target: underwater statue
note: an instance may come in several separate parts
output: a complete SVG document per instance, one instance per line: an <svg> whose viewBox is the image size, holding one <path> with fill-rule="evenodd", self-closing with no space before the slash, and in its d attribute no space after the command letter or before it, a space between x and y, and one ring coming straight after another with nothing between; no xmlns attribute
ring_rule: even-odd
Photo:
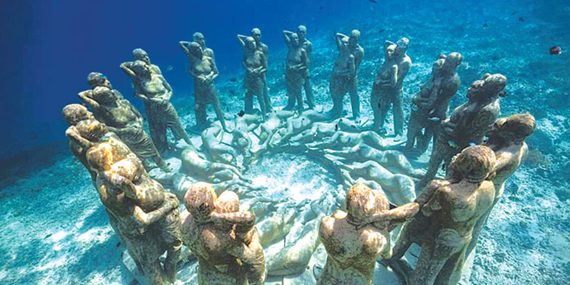
<svg viewBox="0 0 570 285"><path fill-rule="evenodd" d="M172 94L172 88L161 74L159 69L148 61L137 60L133 62L125 62L120 65L121 69L132 79L135 90L134 92L135 96L143 101L147 116L151 137L155 145L160 152L168 150L167 133L167 129L170 129L176 140L183 139L188 145L193 144L185 131L178 115L174 107L170 101ZM140 54L145 51L136 48L133 54ZM148 55L144 57L148 59Z"/></svg>
<svg viewBox="0 0 570 285"><path fill-rule="evenodd" d="M264 55L266 63L269 61L268 46L262 42L261 41L261 30L257 28L253 28L251 32L251 38L252 36L255 40L257 50L261 50ZM268 112L272 110L272 105L271 100L269 96L268 86L267 85L266 72L262 73L262 75L264 83L264 92L263 96L265 101L265 105Z"/></svg>
<svg viewBox="0 0 570 285"><path fill-rule="evenodd" d="M374 267L378 258L387 259L391 256L390 239L390 231L410 219L419 211L418 203L411 203L390 210L389 200L380 192L374 192L368 186L361 184L351 186L346 198L346 212L338 210L331 216L323 218L319 230L319 237L328 254L325 266L318 281L317 285L333 284L372 285Z"/></svg>
<svg viewBox="0 0 570 285"><path fill-rule="evenodd" d="M495 152L496 158L496 163L494 169L494 175L490 180L494 183L495 191L495 197L492 205L478 221L473 231L473 237L468 249L467 248L466 256L470 255L477 243L479 235L485 226L493 208L498 202L502 196L507 179L515 173L521 165L528 153L528 147L525 142L525 138L531 135L534 131L536 127L535 119L531 114L526 113L512 115L506 118L502 118L496 121L487 135L489 139L485 144Z"/></svg>
<svg viewBox="0 0 570 285"><path fill-rule="evenodd" d="M337 34L335 38L336 44L339 51L339 54L333 68L333 71L330 83L330 92L333 102L333 106L330 112L332 118L337 118L342 117L344 95L348 92L350 94L353 113L353 118L358 119L360 106L359 103L358 93L356 91L355 81L356 71L355 59L348 48L348 38L341 34Z"/></svg>
<svg viewBox="0 0 570 285"><path fill-rule="evenodd" d="M188 147L181 154L182 165L181 172L185 173L194 177L198 178L202 181L207 181L212 183L216 183L236 179L246 180L238 169L234 166L227 164L217 162L213 162L206 159L193 147Z"/></svg>
<svg viewBox="0 0 570 285"><path fill-rule="evenodd" d="M151 168L148 159L152 158L161 169L167 172L171 171L168 165L160 155L152 141L143 128L143 119L141 115L130 102L125 99L117 99L115 92L107 87L99 86L91 90L87 90L79 93L78 95L81 100L91 108L96 119L105 124L108 130L118 135L121 140L126 143L129 147L143 162L146 169Z"/></svg>
<svg viewBox="0 0 570 285"><path fill-rule="evenodd" d="M125 244L130 255L149 282L154 285L173 284L175 267L178 260L176 253L168 256L163 269L160 259L161 255L172 248L173 243L163 240L165 236L178 231L179 223L174 226L176 221L170 221L171 228L164 228L165 223L160 220L173 219L179 219L178 215L171 214L178 211L178 200L172 195L163 196L165 199L156 204L158 196L151 195L147 197L154 210L146 212L139 206L141 201L137 201L128 195L124 190L123 183L116 183L115 177L126 175L130 181L135 183L135 188L141 187L150 194L164 191L160 185L148 177L142 166L142 162L125 146L121 146L120 142L109 140L100 142L89 149L87 153L87 159L90 167L97 172L96 186L101 200L107 211L111 224L121 239ZM144 189L144 187L159 187L154 189ZM151 183L143 186L138 183Z"/></svg>
<svg viewBox="0 0 570 285"><path fill-rule="evenodd" d="M194 93L195 99L195 110L197 126L200 129L204 129L207 125L207 121L206 108L207 104L212 104L218 119L225 131L227 130L224 115L222 110L220 104L216 89L213 81L218 75L218 71L214 59L206 54L198 43L194 42L190 43L182 41L181 40L180 45L189 60L189 65L188 72L194 79L195 89Z"/></svg>
<svg viewBox="0 0 570 285"><path fill-rule="evenodd" d="M242 65L246 71L244 79L244 88L247 90L245 96L245 105L244 110L246 114L251 114L253 111L253 96L256 95L263 118L266 118L269 107L266 106L267 101L265 97L266 89L266 85L265 74L267 70L267 62L264 53L256 47L256 43L254 37L247 37L243 38L238 34L238 40L244 49L244 56L242 61Z"/></svg>
<svg viewBox="0 0 570 285"><path fill-rule="evenodd" d="M122 192L125 196L133 201L134 205L133 214L141 226L139 230L142 233L146 231L151 224L155 224L155 229L159 231L160 236L166 245L167 256L164 262L164 270L170 281L175 282L176 266L179 260L182 245L180 229L180 213L178 207L179 202L175 195L166 191L161 184L150 178L144 169L139 159L126 158L112 164L109 169L103 172L104 178L113 188L118 193ZM163 213L160 216L154 215L154 211L159 210L167 206L171 204L171 210ZM89 155L94 155L91 151Z"/></svg>
<svg viewBox="0 0 570 285"><path fill-rule="evenodd" d="M418 243L421 247L421 252L414 270L407 278L407 284L413 285L450 284L457 284L461 277L467 249L472 240L472 233L477 222L492 206L495 195L495 188L493 182L489 180L495 167L496 159L494 151L485 146L470 146L454 157L450 165L451 175L448 180L434 180L428 185L416 200L421 206L420 214L405 226L394 249L394 260L400 258L405 252L411 243Z"/></svg>
<svg viewBox="0 0 570 285"><path fill-rule="evenodd" d="M409 44L409 40L404 37L395 44L387 40L384 46L385 56L385 60L378 73L373 85L371 97L371 104L374 114L374 129L384 134L387 132L382 128L388 111L392 105L394 116L394 131L397 138L403 136L403 108L402 103L403 81L412 65L411 59L406 53Z"/></svg>
<svg viewBox="0 0 570 285"><path fill-rule="evenodd" d="M79 104L70 104L63 107L62 113L64 120L70 125L65 132L69 140L69 147L72 153L82 164L89 172L94 182L96 178L96 174L89 166L87 162L86 155L88 149L96 143L82 136L77 129L76 125L82 121L89 120L93 120L94 118L93 114L84 106Z"/></svg>
<svg viewBox="0 0 570 285"><path fill-rule="evenodd" d="M413 97L411 110L408 127L406 149L411 149L416 145L420 155L427 150L429 142L437 131L440 123L447 119L447 112L450 100L457 91L460 84L460 79L455 69L462 63L462 56L458 53L454 52L446 56L441 54L433 65L431 78L421 86L420 92Z"/></svg>
<svg viewBox="0 0 570 285"><path fill-rule="evenodd" d="M441 124L433 149L426 174L418 184L418 188L423 188L430 180L434 178L442 161L447 166L454 155L458 153L466 147L473 144L480 144L484 136L498 117L500 110L500 97L505 96L506 77L500 74L485 74L481 79L474 82L468 90L467 97L469 101L455 109L449 119L448 119Z"/></svg>
<svg viewBox="0 0 570 285"><path fill-rule="evenodd" d="M297 103L297 110L301 113L303 110L303 105L302 90L304 87L306 79L308 75L308 69L309 59L308 54L301 43L298 34L288 31L283 31L284 38L288 48L288 52L286 62L286 70L285 75L288 98L287 106L283 109L289 110L293 109ZM310 109L313 106L309 106ZM312 104L312 97L311 102Z"/></svg>
<svg viewBox="0 0 570 285"><path fill-rule="evenodd" d="M237 151L233 147L223 143L222 144L224 132L222 128L219 124L214 123L210 127L205 129L201 134L202 145L213 162L218 162L226 164L235 164L235 160L238 155Z"/></svg>
<svg viewBox="0 0 570 285"><path fill-rule="evenodd" d="M354 120L359 120L360 110L360 102L358 92L358 69L364 55L364 50L358 43L360 36L360 32L356 29L352 31L350 37L340 33L335 34L335 41L340 54L333 69L333 77L331 80L331 95L333 98L333 116L338 117L342 116L342 99L347 91L350 96L353 115ZM335 78L335 69L339 67L342 71L344 64L344 70L347 67L344 55L340 55L344 52L342 50L345 43L349 53L354 57L354 71L351 77L339 78ZM340 98L333 95L333 83L334 85L335 93L339 95L342 91ZM335 82L335 79L342 79L339 81Z"/></svg>
<svg viewBox="0 0 570 285"><path fill-rule="evenodd" d="M186 193L184 200L187 211L183 212L182 233L184 244L189 247L197 257L199 262L198 277L198 284L202 285L211 284L249 284L264 284L265 272L263 251L253 226L255 222L255 216L250 212L236 212L239 208L239 200L231 197L223 198L224 194L219 197L224 201L217 202L218 198L212 186L206 183L200 182L191 186Z"/></svg>
<svg viewBox="0 0 570 285"><path fill-rule="evenodd" d="M307 28L303 25L299 25L297 28L296 33L299 39L299 42L304 50L306 51L307 55L307 59L310 64L312 52L312 44L306 37L307 32ZM307 66L307 70L305 74L305 79L303 87L306 96L309 109L313 109L315 107L313 97L313 92L311 84L310 71Z"/></svg>
<svg viewBox="0 0 570 285"><path fill-rule="evenodd" d="M203 34L199 32L195 32L193 35L193 42L198 43L201 48L205 56L210 57L215 63L215 58L214 53L212 49L207 47L206 45L205 38Z"/></svg>

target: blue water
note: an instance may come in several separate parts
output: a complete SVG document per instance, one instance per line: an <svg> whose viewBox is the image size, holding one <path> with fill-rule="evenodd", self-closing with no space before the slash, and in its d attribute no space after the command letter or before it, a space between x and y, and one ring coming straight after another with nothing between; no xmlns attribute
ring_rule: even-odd
<svg viewBox="0 0 570 285"><path fill-rule="evenodd" d="M66 235L57 236L57 230L87 219L77 232L84 234L95 228L106 227L101 233L111 235L102 210L94 196L83 196L83 192L92 194L86 172L71 159L64 133L67 126L61 117L61 107L78 102L77 93L88 88L85 78L90 71L101 71L139 110L143 110L141 102L132 96L131 80L119 69L119 63L132 60L131 51L138 46L146 50L154 64L159 65L174 90L173 102L182 117L192 112L192 82L186 71L187 61L177 42L190 39L197 30L205 34L207 45L215 51L220 76L217 81L221 101L242 95L240 82L232 83L229 78L242 78L242 53L235 36L239 33L248 35L253 26L260 28L270 51L269 85L278 102L284 102L283 66L286 47L281 34L282 29L294 30L301 23L308 27L308 38L315 44L311 66L317 102L329 106L328 82L336 54L332 36L336 31L346 33L355 28L362 31L360 43L366 52L360 71L361 93L369 94L376 71L383 59L382 42L387 39L394 41L405 35L412 41L408 52L414 64L404 84L406 103L428 76L433 62L439 53L462 52L465 61L459 69L462 85L452 102L452 108L464 102L467 86L486 72L504 74L508 79L506 91L510 94L502 102L502 116L527 111L532 113L538 121L538 131L528 141L532 156L507 187L505 201L497 210L519 209L489 224L498 235L487 232L484 237L497 251L482 253L473 284L510 284L515 283L530 284L538 278L540 284L563 284L570 273L570 234L570 175L568 171L570 154L570 0L432 1L388 0L372 3L367 0L315 0L281 1L277 0L163 1L35 1L0 1L0 92L1 96L0 111L0 202L0 214L6 223L17 220L18 224L10 223L10 234L0 238L0 284L74 283L112 273L110 278L101 277L102 283L130 281L123 271L111 271L121 266L119 254L115 248L118 238L113 236L98 247L84 247ZM69 261L57 261L69 255L60 254L46 240L55 244L64 241L66 251L78 254ZM26 275L28 264L47 263L53 265ZM66 195L72 195L83 209L64 203ZM371 116L367 100L360 100L364 116ZM549 47L562 46L562 55L549 55ZM22 244L12 246L8 242L20 234L24 236ZM73 214L64 217L57 215L66 208ZM228 111L239 111L240 106L225 106ZM79 270L84 262L90 263L89 268ZM560 238L548 239L555 232ZM521 219L531 226L521 226Z"/></svg>

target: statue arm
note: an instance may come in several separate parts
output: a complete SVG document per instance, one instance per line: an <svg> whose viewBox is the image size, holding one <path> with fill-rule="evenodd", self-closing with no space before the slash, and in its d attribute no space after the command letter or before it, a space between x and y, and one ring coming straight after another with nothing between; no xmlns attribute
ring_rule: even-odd
<svg viewBox="0 0 570 285"><path fill-rule="evenodd" d="M211 80L212 81L217 78L219 74L214 58L212 58L211 61L211 65L212 71L210 76Z"/></svg>
<svg viewBox="0 0 570 285"><path fill-rule="evenodd" d="M130 68L131 62L125 62L121 64L120 67L130 78L134 80L136 77L136 73Z"/></svg>
<svg viewBox="0 0 570 285"><path fill-rule="evenodd" d="M335 36L335 42L338 50L340 50L340 49L342 45L342 38L343 40L347 36L341 33L336 33Z"/></svg>
<svg viewBox="0 0 570 285"><path fill-rule="evenodd" d="M214 223L220 224L236 224L241 227L245 227L249 231L254 226L256 218L254 213L250 212L246 212L224 213L222 214L214 212L211 215Z"/></svg>
<svg viewBox="0 0 570 285"><path fill-rule="evenodd" d="M171 99L173 91L170 85L163 76L160 76L162 82L164 87L167 91L164 97L163 96L163 100L168 101Z"/></svg>
<svg viewBox="0 0 570 285"><path fill-rule="evenodd" d="M285 30L283 31L284 39L286 43L289 48L291 47L291 42L290 37L293 33L293 32Z"/></svg>
<svg viewBox="0 0 570 285"><path fill-rule="evenodd" d="M258 73L263 74L261 73L266 73L268 65L267 62L267 60L264 54L262 53L260 54L261 58L262 64L258 71Z"/></svg>
<svg viewBox="0 0 570 285"><path fill-rule="evenodd" d="M248 73L254 73L254 69L249 67L247 64L247 61L245 55L244 58L242 60L242 65L247 72Z"/></svg>
<svg viewBox="0 0 570 285"><path fill-rule="evenodd" d="M186 55L189 57L190 56L190 52L188 48L188 45L191 43L187 41L180 41L179 43L181 48L185 54Z"/></svg>
<svg viewBox="0 0 570 285"><path fill-rule="evenodd" d="M354 77L356 73L356 66L355 59L353 55L350 55L348 71L347 69L347 75Z"/></svg>
<svg viewBox="0 0 570 285"><path fill-rule="evenodd" d="M147 226L156 222L162 218L168 213L174 209L178 207L179 203L177 198L173 195L169 195L165 202L157 209L146 214L140 207L135 205L133 211L133 215L136 221L143 226Z"/></svg>
<svg viewBox="0 0 570 285"><path fill-rule="evenodd" d="M238 33L237 38L239 43L242 48L245 49L245 40L247 37L247 36L239 34Z"/></svg>
<svg viewBox="0 0 570 285"><path fill-rule="evenodd" d="M73 140L82 146L86 149L88 149L94 145L94 143L82 137L75 126L70 126L66 131L66 135L69 139Z"/></svg>
<svg viewBox="0 0 570 285"><path fill-rule="evenodd" d="M92 90L87 90L79 93L78 94L79 98L86 104L90 106L91 108L95 109L100 108L100 104L96 101L91 98L91 96Z"/></svg>
<svg viewBox="0 0 570 285"><path fill-rule="evenodd" d="M432 180L424 189L420 195L416 198L414 202L418 203L421 207L422 206L428 202L439 188L442 184L440 180Z"/></svg>

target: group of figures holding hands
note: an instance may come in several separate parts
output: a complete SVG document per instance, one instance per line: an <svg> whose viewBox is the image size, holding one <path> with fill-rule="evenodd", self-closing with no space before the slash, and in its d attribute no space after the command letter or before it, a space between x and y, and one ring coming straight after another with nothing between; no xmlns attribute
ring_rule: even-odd
<svg viewBox="0 0 570 285"><path fill-rule="evenodd" d="M238 35L238 40L244 50L245 86L245 109L229 121L224 117L213 81L218 75L213 51L205 46L204 35L196 33L192 42L179 42L189 61L189 71L195 82L195 108L197 124L202 130L199 147L186 132L170 100L173 90L142 48L133 50L134 61L121 64L121 69L132 79L135 97L143 100L151 136L144 131L142 116L102 74L94 72L87 77L91 89L78 93L84 104L70 104L63 109L63 116L70 126L67 131L72 153L88 170L113 228L124 242L130 255L151 284L172 284L176 279L177 266L188 257L182 252L185 245L199 262L197 284L264 284L266 276L303 273L317 247L322 243L328 255L322 271L314 270L317 284L372 284L377 261L394 269L407 284L457 284L461 278L467 257L473 253L479 234L503 192L505 182L520 166L527 152L524 140L535 130L535 121L531 114L518 114L499 119L500 100L505 94L506 77L499 74L487 74L472 84L467 93L468 102L458 107L447 117L449 102L461 83L456 71L462 60L461 53L441 54L434 63L431 76L414 97L405 149L424 153L433 137L433 149L427 171L415 170L399 148L388 145L384 139L383 122L391 105L394 111L395 135L403 135L402 81L412 64L407 54L408 39L384 43L385 58L372 87L371 103L375 120L371 129L342 117L342 98L349 92L354 119L360 116L357 71L365 51L357 44L361 34L355 29L349 36L337 34L335 40L339 51L330 84L333 107L328 113L303 109L303 88L310 109L314 108L309 69L312 45L305 37L307 28L300 25L296 32L283 31L288 48L286 71L288 102L284 110L274 110L268 92L266 76L268 49L262 42L260 29L253 29L251 37ZM332 191L310 202L273 201L265 196L267 188L256 186L241 172L265 154L277 152L306 154L334 168L347 194ZM422 249L414 267L402 258L413 242ZM168 149L179 155L181 167L178 173L161 157ZM278 253L268 257L263 249L287 237L289 243ZM207 123L206 104L212 104L219 122ZM168 146L167 129L185 145ZM447 174L444 179L434 179L443 160ZM259 102L261 114L253 113L253 97ZM291 231L294 223L303 224L297 231ZM398 236L389 234L396 228L401 228ZM153 169L152 160L161 171ZM159 259L166 251L166 260Z"/></svg>

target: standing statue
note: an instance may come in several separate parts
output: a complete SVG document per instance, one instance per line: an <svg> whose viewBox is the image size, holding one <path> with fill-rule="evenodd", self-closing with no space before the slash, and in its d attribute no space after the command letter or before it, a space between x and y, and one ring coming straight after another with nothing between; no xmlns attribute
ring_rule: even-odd
<svg viewBox="0 0 570 285"><path fill-rule="evenodd" d="M474 144L480 144L484 136L498 117L500 110L500 97L506 94L503 90L506 85L506 77L500 74L485 74L482 79L474 82L468 90L467 98L468 102L456 108L449 119L443 122L434 145L433 151L430 158L428 169L423 179L418 183L418 187L423 188L430 180L434 178L442 161L448 166L452 157L468 146Z"/></svg>
<svg viewBox="0 0 570 285"><path fill-rule="evenodd" d="M473 233L473 238L465 255L469 255L476 246L480 232L486 224L492 210L503 195L505 183L509 177L513 175L518 169L528 154L528 147L524 140L533 133L536 127L535 118L530 114L527 113L523 114L517 114L497 120L487 135L489 139L485 144L495 152L496 158L496 164L494 170L495 175L491 179L494 184L495 190L495 198L492 205L484 215L480 218L475 227Z"/></svg>
<svg viewBox="0 0 570 285"><path fill-rule="evenodd" d="M95 89L97 87L106 87L112 90L114 97L118 100L124 99L123 95L117 90L113 88L110 82L106 76L101 73L97 72L90 72L87 78L87 82L91 89Z"/></svg>
<svg viewBox="0 0 570 285"><path fill-rule="evenodd" d="M288 51L286 65L286 71L285 76L288 96L288 101L287 105L284 109L290 110L294 108L296 102L297 104L297 110L301 113L303 109L302 89L305 84L305 79L307 78L308 70L309 58L307 53L300 42L298 34L288 31L283 31L285 41L289 49ZM311 99L310 98L312 104L312 97Z"/></svg>
<svg viewBox="0 0 570 285"><path fill-rule="evenodd" d="M251 114L253 111L253 95L257 96L258 101L263 118L266 118L268 110L267 101L265 97L266 89L265 74L267 70L267 62L264 54L262 50L257 48L255 40L253 37L244 37L242 35L238 35L238 40L244 49L244 56L242 61L242 65L246 70L244 81L244 88L248 90L245 95L245 105L244 110L246 114Z"/></svg>
<svg viewBox="0 0 570 285"><path fill-rule="evenodd" d="M358 95L355 91L355 82L356 70L355 59L348 48L348 38L341 34L337 34L335 38L336 44L339 51L339 54L333 68L333 72L330 84L330 92L333 102L333 106L330 113L333 118L337 118L342 117L344 95L349 92L351 99L353 114L356 120L358 118L359 110L359 100Z"/></svg>
<svg viewBox="0 0 570 285"><path fill-rule="evenodd" d="M66 135L69 139L69 146L72 153L82 164L89 172L92 178L93 182L95 182L96 174L89 166L87 162L86 155L87 151L94 143L80 134L76 126L79 122L87 120L93 120L94 118L93 114L87 110L85 106L78 104L69 104L63 108L62 113L64 119L70 126L66 131Z"/></svg>
<svg viewBox="0 0 570 285"><path fill-rule="evenodd" d="M154 285L161 285L174 284L174 275L166 263L163 270L159 257L170 247L163 238L165 229L160 226L160 219L167 219L172 211L177 211L178 201L175 197L171 197L157 205L153 211L145 212L139 208L135 201L127 196L120 185L109 179L109 172L121 173L127 175L135 181L149 179L142 168L133 168L132 165L141 164L135 156L129 154L129 148L118 147L109 141L103 141L90 148L87 154L88 163L97 173L96 185L101 201L106 208L110 221L117 233L125 244L130 255L149 282ZM178 260L171 260L174 266ZM135 163L124 163L129 160Z"/></svg>
<svg viewBox="0 0 570 285"><path fill-rule="evenodd" d="M125 62L120 65L121 69L132 79L135 90L135 96L143 101L147 115L151 137L158 150L162 152L168 150L167 133L167 129L170 129L176 140L184 139L187 144L191 145L192 143L188 135L185 131L178 115L174 107L170 101L172 94L172 88L161 74L159 69L148 61L137 60L133 62ZM132 53L138 52L142 49L137 49Z"/></svg>
<svg viewBox="0 0 570 285"><path fill-rule="evenodd" d="M251 32L251 38L252 36L255 40L257 50L261 50L264 55L266 63L268 64L269 59L268 55L268 46L265 44L261 42L261 33L260 29L256 28L254 28ZM264 84L264 92L263 96L265 101L266 108L268 112L272 110L272 106L271 99L270 99L267 85L266 72L262 73L262 75L263 80Z"/></svg>
<svg viewBox="0 0 570 285"><path fill-rule="evenodd" d="M415 232L404 229L400 240L394 250L394 255L402 256L413 239L421 245L421 252L416 266L407 283L411 285L457 284L461 277L467 249L472 239L473 230L478 220L489 210L493 203L495 195L495 189L492 181L488 180L494 168L496 160L494 152L486 146L472 146L465 149L455 157L450 166L452 173L451 179L441 181L435 180L430 183L416 201L421 205L421 218L417 226L418 220L414 219L406 227L418 229L423 228L419 238L408 235Z"/></svg>
<svg viewBox="0 0 570 285"><path fill-rule="evenodd" d="M216 89L213 81L218 75L218 71L213 57L208 56L203 50L199 43L193 42L192 43L181 41L180 45L189 60L189 67L188 72L194 79L195 112L196 116L197 126L199 129L203 129L207 126L206 105L208 104L212 104L216 114L223 128L227 131L224 115L222 110L220 104Z"/></svg>
<svg viewBox="0 0 570 285"><path fill-rule="evenodd" d="M346 212L338 210L330 217L323 217L318 235L328 254L325 266L317 284L319 285L332 284L373 285L373 273L376 261L380 257L384 259L390 258L391 253L389 233L396 227L410 219L419 211L418 203L411 203L389 210L389 200L380 192L374 192L368 186L361 184L351 186L346 198Z"/></svg>
<svg viewBox="0 0 570 285"><path fill-rule="evenodd" d="M254 239L255 232L250 232L256 217L250 212L233 212L236 207L229 207L229 210L223 210L228 207L222 205L227 203L216 203L218 198L211 185L201 182L193 185L188 190L184 199L187 211L183 212L182 235L184 244L188 246L197 257L199 262L198 279L198 284L226 284L247 285L249 277L252 284L263 284L265 274L263 255L259 245ZM214 212L220 206L222 214Z"/></svg>
<svg viewBox="0 0 570 285"><path fill-rule="evenodd" d="M411 60L406 53L409 44L409 40L404 37L395 44L387 40L384 47L385 51L385 62L379 71L374 83L371 98L371 107L373 108L375 116L374 128L379 131L385 134L386 132L383 128L384 122L391 104L393 108L394 118L394 131L397 138L401 137L403 133L403 108L402 103L403 81L409 70L412 64ZM396 65L395 70L392 66Z"/></svg>
<svg viewBox="0 0 570 285"><path fill-rule="evenodd" d="M408 126L406 149L410 149L416 144L420 154L426 151L430 141L437 132L440 123L446 119L450 100L457 91L460 84L460 79L455 69L462 63L462 57L460 53L452 52L447 56L441 54L432 67L432 76L430 80L422 85L419 93L413 97L412 102L413 103ZM421 133L423 128L423 134Z"/></svg>
<svg viewBox="0 0 570 285"><path fill-rule="evenodd" d="M143 162L147 170L150 166L147 159L152 158L162 170L167 172L171 171L168 165L160 155L152 141L143 128L143 118L130 102L125 99L117 99L115 92L107 87L100 86L91 90L83 91L78 94L79 98L92 109L95 118L106 125L108 130L118 135Z"/></svg>
<svg viewBox="0 0 570 285"><path fill-rule="evenodd" d="M347 49L354 58L354 72L352 77L346 81L346 82L343 86L341 98L335 99L333 96L333 109L338 114L334 116L336 117L342 116L342 99L347 91L350 96L353 115L354 120L359 120L360 111L360 107L358 91L358 69L364 54L364 50L358 43L360 36L360 32L356 29L351 32L350 37L339 33L335 34L335 39L339 53L339 57L337 61L341 58L340 52L344 41L347 40ZM331 85L333 84L333 79L331 79ZM333 68L333 78L335 73ZM331 97L333 92L331 87ZM337 64L335 61L335 69Z"/></svg>
<svg viewBox="0 0 570 285"><path fill-rule="evenodd" d="M296 33L299 39L300 44L307 54L307 59L310 64L312 52L312 44L306 37L307 32L307 28L303 25L298 25ZM306 96L309 109L313 109L315 107L313 97L313 92L310 79L310 71L307 66L307 69L305 75L305 79L303 87Z"/></svg>

